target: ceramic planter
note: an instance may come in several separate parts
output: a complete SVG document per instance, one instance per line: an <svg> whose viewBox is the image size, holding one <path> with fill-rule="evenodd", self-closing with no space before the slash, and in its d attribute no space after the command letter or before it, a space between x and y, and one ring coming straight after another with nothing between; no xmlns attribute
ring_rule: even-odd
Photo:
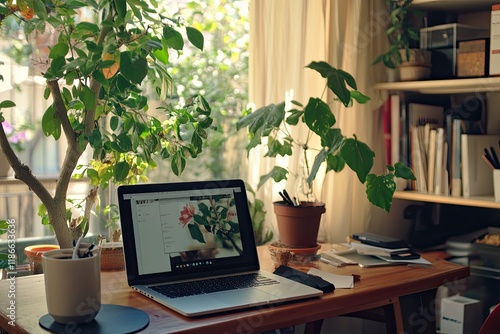
<svg viewBox="0 0 500 334"><path fill-rule="evenodd" d="M402 63L396 67L399 75L399 80L404 81L420 80L429 78L431 73L431 53L429 50L417 49L410 49L409 52L411 58L407 59L406 50L399 50L402 58Z"/></svg>
<svg viewBox="0 0 500 334"><path fill-rule="evenodd" d="M100 251L97 247L92 250L92 256L74 259L71 258L72 253L72 249L66 249L54 250L46 252L42 255L42 261L44 269L45 285L46 297L48 312L56 322L64 324L77 324L90 322L95 318L101 307L100 255Z"/></svg>
<svg viewBox="0 0 500 334"><path fill-rule="evenodd" d="M301 206L293 206L285 204L283 201L273 203L278 225L278 229L281 243L289 247L305 248L316 247L317 245L317 237L322 214L326 211L324 203L306 202L301 202Z"/></svg>

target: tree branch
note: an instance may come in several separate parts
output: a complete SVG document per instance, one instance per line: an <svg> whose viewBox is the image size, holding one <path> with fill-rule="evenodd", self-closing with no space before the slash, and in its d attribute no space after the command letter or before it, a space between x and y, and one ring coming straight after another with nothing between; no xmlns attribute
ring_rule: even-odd
<svg viewBox="0 0 500 334"><path fill-rule="evenodd" d="M53 206L54 200L50 193L43 185L33 174L30 168L26 165L22 163L16 154L12 149L10 145L2 124L0 127L0 145L1 149L5 155L9 164L13 169L15 174L15 178L20 180L24 182L39 198L46 207Z"/></svg>

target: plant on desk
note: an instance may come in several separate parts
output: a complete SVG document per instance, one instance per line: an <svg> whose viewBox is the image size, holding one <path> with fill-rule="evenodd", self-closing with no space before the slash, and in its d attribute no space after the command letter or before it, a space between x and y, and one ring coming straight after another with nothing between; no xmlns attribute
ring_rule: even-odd
<svg viewBox="0 0 500 334"><path fill-rule="evenodd" d="M181 52L185 45L180 30L185 31L188 41L202 51L204 40L202 34L193 27L185 27L181 19L168 17L157 13L159 5L156 1L142 0L118 0L114 1L72 0L55 2L42 0L19 1L14 5L12 1L0 0L0 23L13 19L23 26L27 36L32 36L38 32L54 30L58 37L48 48L47 60L42 74L47 84L44 97L53 100L42 117L43 134L57 141L64 138L67 146L53 194L40 182L29 167L21 162L9 143L4 126L0 126L0 145L15 173L15 177L25 183L39 198L43 204L39 211L44 223L51 224L61 248L70 248L72 242L88 229L89 216L98 196L98 189L107 187L110 183L133 183L145 180L144 171L155 166L153 156L158 155L171 161L172 172L177 175L181 174L189 158L196 158L201 151L212 123L210 106L201 95L189 97L181 108L174 108L167 98L174 89L169 71L169 51ZM91 189L83 201L72 201L67 198L68 187L73 176L88 177ZM149 110L148 102L149 96L142 87L149 83L163 104L156 114ZM5 109L16 106L12 100L0 101L0 122L5 122ZM81 217L73 218L68 204L84 211ZM93 15L95 22L86 22L78 15L85 12ZM92 161L80 161L87 148L92 152Z"/></svg>
<svg viewBox="0 0 500 334"><path fill-rule="evenodd" d="M306 207L317 212L324 211L324 204L318 204L314 196L312 185L322 164L326 162L326 171L341 172L346 165L356 173L360 182L366 185L367 198L373 204L389 212L396 185L394 178L415 179L412 171L403 164L398 162L393 166L387 166L386 172L378 175L370 173L375 155L368 145L360 141L356 136L348 137L342 134L341 129L334 127L336 120L328 104L323 101L321 97L311 97L305 106L301 102L291 101L295 108L287 110L285 102L265 106L243 116L237 123L237 129L247 128L250 140L247 151L261 145L265 147L265 157L290 156L299 153L301 160L300 171L294 171L288 167L276 166L268 173L261 176L258 188L271 178L276 182L288 179L289 175L297 176L298 191L295 199L283 193L284 201L275 203L275 212L284 208L296 211L288 216L297 216L297 208ZM326 80L324 94L328 88L344 106L348 107L355 101L359 103L367 103L369 98L357 90L356 80L348 73L325 62L311 62L307 67L316 71ZM307 126L308 134L305 141L293 135L290 126ZM310 146L311 139L314 134L319 137L321 145L318 149ZM313 151L318 152L311 163L309 153ZM312 214L304 214L309 227ZM309 241L307 247L315 246L315 238L313 243ZM312 229L298 229L299 233ZM278 221L281 238L283 232Z"/></svg>

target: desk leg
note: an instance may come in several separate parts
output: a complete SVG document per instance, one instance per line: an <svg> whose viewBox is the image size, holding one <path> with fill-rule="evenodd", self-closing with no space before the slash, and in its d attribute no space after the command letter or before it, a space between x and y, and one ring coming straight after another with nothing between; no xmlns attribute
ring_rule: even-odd
<svg viewBox="0 0 500 334"><path fill-rule="evenodd" d="M323 323L323 319L315 321L306 323L304 331L304 334L317 334L321 332L322 325Z"/></svg>
<svg viewBox="0 0 500 334"><path fill-rule="evenodd" d="M392 299L392 303L384 306L384 313L385 317L386 329L388 334L393 333L401 334L405 332L404 331L402 316L401 307L398 297Z"/></svg>

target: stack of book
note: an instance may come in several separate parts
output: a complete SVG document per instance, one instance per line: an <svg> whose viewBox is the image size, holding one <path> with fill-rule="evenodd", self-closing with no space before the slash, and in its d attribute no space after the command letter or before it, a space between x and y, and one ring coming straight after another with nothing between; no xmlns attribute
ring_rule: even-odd
<svg viewBox="0 0 500 334"><path fill-rule="evenodd" d="M439 195L466 196L472 196L492 193L492 173L487 171L488 167L481 157L484 153L484 148L493 145L498 148L500 135L485 135L481 125L482 103L479 99L473 98L452 108L428 103L405 101L404 96L396 94L389 96L388 102L384 105L382 114L384 118L384 137L386 150L386 162L392 164L400 160L412 169L417 180L408 185L409 190ZM483 184L489 180L489 187ZM390 132L390 141L386 138ZM479 177L480 183L476 185Z"/></svg>

